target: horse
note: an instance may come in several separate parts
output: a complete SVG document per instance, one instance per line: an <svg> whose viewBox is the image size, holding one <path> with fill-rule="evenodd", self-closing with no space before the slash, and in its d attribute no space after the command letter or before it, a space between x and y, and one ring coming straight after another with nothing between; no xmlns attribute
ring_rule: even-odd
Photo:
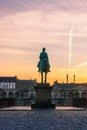
<svg viewBox="0 0 87 130"><path fill-rule="evenodd" d="M49 64L47 60L45 59L42 61L40 61L40 66L39 67L41 75L41 83L46 83L47 81L47 74L49 71ZM43 75L44 74L46 75ZM43 78L43 76L44 76L44 77Z"/></svg>

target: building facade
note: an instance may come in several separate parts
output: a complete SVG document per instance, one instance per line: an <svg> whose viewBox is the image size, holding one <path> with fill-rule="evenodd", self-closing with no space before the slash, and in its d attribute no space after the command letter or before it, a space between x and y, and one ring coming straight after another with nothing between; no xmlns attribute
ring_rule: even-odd
<svg viewBox="0 0 87 130"><path fill-rule="evenodd" d="M18 79L15 75L14 77L0 77L0 98L22 98L20 97L25 98L23 97L28 98L32 98L33 97L34 99L35 96L34 87L36 84L36 80L22 80Z"/></svg>
<svg viewBox="0 0 87 130"><path fill-rule="evenodd" d="M10 98L15 96L14 93L15 95L16 89L16 85L17 77L15 76L13 77L0 77L0 90L1 88L0 98Z"/></svg>
<svg viewBox="0 0 87 130"><path fill-rule="evenodd" d="M35 96L34 85L35 87L37 83L36 80L17 80L16 90L21 94L21 97L25 98L29 98L30 99L35 98Z"/></svg>
<svg viewBox="0 0 87 130"><path fill-rule="evenodd" d="M57 104L61 105L62 102L62 105L68 106L66 105L71 106L73 106L75 104L77 106L79 106L78 102L79 103L81 104L81 102L84 106L84 103L86 107L87 105L87 83L77 83L79 84L73 83L58 83L57 81L53 83L55 84L52 85L53 89L52 94L52 98L56 103Z"/></svg>
<svg viewBox="0 0 87 130"><path fill-rule="evenodd" d="M31 103L31 102L35 100L36 94L34 89L34 85L35 86L37 85L37 81L35 80L21 80L16 77L18 76L13 76L15 77L0 77L0 100L2 101L3 99L7 100L5 99L14 99L15 103L15 105L27 105ZM78 84L74 83L58 83L56 80L53 85L50 87L53 87L51 95L52 99L52 101L56 103L56 105L62 105L69 106L78 105L82 103L83 105L87 106L87 83Z"/></svg>

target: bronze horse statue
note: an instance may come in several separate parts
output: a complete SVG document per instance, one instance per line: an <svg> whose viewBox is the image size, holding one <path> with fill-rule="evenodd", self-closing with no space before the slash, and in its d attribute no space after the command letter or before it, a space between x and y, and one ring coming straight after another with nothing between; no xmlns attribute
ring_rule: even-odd
<svg viewBox="0 0 87 130"><path fill-rule="evenodd" d="M43 82L46 83L47 82L47 74L49 71L48 71L48 64L47 64L47 61L44 60L43 63L41 64L41 69L40 69L40 72L41 72L41 83L43 83ZM43 75L45 76L43 77ZM45 75L44 74L45 74Z"/></svg>
<svg viewBox="0 0 87 130"><path fill-rule="evenodd" d="M44 51L40 53L40 58L39 56L40 60L40 62L39 60L37 67L40 69L38 70L41 74L41 83L46 83L47 81L47 73L50 72L50 66L48 56L46 52L45 53L45 48L41 49ZM44 74L45 74L45 75L44 76Z"/></svg>

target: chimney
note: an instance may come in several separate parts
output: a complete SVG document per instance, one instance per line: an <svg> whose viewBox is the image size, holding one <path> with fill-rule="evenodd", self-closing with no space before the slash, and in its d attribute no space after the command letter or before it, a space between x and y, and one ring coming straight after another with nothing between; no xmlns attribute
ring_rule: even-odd
<svg viewBox="0 0 87 130"><path fill-rule="evenodd" d="M66 78L66 82L68 85L68 79L69 77L67 73Z"/></svg>
<svg viewBox="0 0 87 130"><path fill-rule="evenodd" d="M75 78L76 78L74 74L73 76L74 82L75 84Z"/></svg>

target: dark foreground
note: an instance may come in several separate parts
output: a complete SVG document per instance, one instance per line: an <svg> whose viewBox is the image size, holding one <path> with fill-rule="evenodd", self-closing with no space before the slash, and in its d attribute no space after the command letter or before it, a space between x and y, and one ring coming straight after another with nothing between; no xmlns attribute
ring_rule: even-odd
<svg viewBox="0 0 87 130"><path fill-rule="evenodd" d="M87 130L87 111L66 111L58 110L52 109L54 110L37 110L21 111L0 111L0 130Z"/></svg>

